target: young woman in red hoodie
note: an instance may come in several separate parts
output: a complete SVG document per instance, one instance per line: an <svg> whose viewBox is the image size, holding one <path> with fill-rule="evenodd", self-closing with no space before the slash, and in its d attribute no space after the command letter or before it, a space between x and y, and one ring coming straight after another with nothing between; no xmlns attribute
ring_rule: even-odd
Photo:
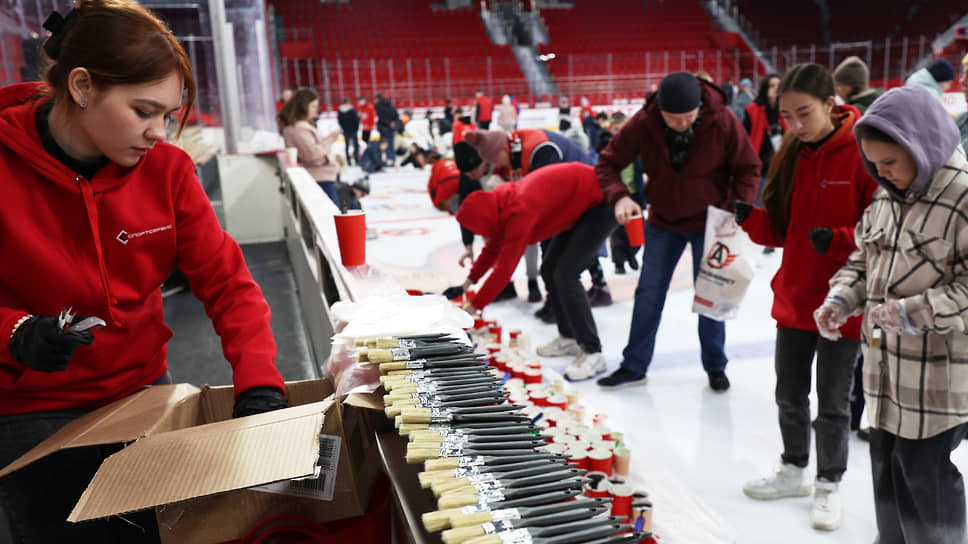
<svg viewBox="0 0 968 544"><path fill-rule="evenodd" d="M783 76L778 90L780 114L789 128L770 167L762 198L764 208L753 208L745 202L734 202L737 220L756 244L783 248L782 263L771 283L774 293L772 314L778 325L775 354L776 394L783 447L780 466L771 476L746 483L743 491L752 498L764 500L811 495L811 486L803 477L809 459L811 367L816 353L818 416L813 423L817 454L817 475L810 519L813 528L832 531L840 526L842 508L837 484L846 470L850 412L848 400L854 365L859 355L860 318L854 318L843 329L843 338L834 342L819 336L812 312L822 302L828 290L828 279L844 264L854 247L854 228L877 186L863 164L852 130L860 114L853 106L836 106L832 76L820 65L801 63Z"/></svg>
<svg viewBox="0 0 968 544"><path fill-rule="evenodd" d="M196 93L189 58L166 25L132 0L76 0L74 9L64 18L54 12L44 25L52 33L43 46L51 62L44 83L17 84L0 89L0 260L0 417L0 466L6 466L76 418L152 384L171 383L166 360L166 343L173 333L165 326L160 286L177 266L184 272L222 341L224 355L233 367L236 417L286 407L283 381L275 365L276 348L270 325L270 308L250 274L238 244L221 228L188 154L165 142L167 125L177 117L183 127ZM152 537L153 513L124 517L134 521L136 537L118 535L131 522L103 520L74 524L64 521L107 453L92 445L52 454L0 479L0 500L16 542L135 542ZM69 309L78 314L103 318L104 327L81 331L58 314Z"/></svg>

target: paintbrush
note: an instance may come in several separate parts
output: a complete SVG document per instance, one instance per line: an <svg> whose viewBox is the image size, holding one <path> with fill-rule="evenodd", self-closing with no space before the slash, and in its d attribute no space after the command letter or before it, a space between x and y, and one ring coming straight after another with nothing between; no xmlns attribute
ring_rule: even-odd
<svg viewBox="0 0 968 544"><path fill-rule="evenodd" d="M387 417L394 417L401 414L404 408L421 408L425 409L440 408L462 408L484 406L506 402L508 397L504 394L495 392L489 393L474 393L463 400L446 400L447 395L441 397L435 396L426 396L415 399L400 399L385 407L385 413Z"/></svg>
<svg viewBox="0 0 968 544"><path fill-rule="evenodd" d="M568 478L553 482L539 484L523 488L492 490L474 493L464 493L446 494L438 499L438 508L443 509L457 508L483 502L493 502L508 499L512 499L554 491L575 488L581 489L583 485L591 481L587 478Z"/></svg>
<svg viewBox="0 0 968 544"><path fill-rule="evenodd" d="M490 406L455 408L404 408L400 415L401 423L420 423L431 424L435 423L468 422L531 421L528 417L516 412L521 406L508 403Z"/></svg>
<svg viewBox="0 0 968 544"><path fill-rule="evenodd" d="M506 456L482 455L471 455L427 460L424 465L426 471L478 466L496 466L541 459L556 459L567 460L567 455L563 454L534 451Z"/></svg>
<svg viewBox="0 0 968 544"><path fill-rule="evenodd" d="M434 484L431 488L436 497L440 498L446 494L458 494L484 492L493 489L512 489L559 480L563 478L583 476L587 471L582 469L574 468L562 468L558 470L550 470L546 469L542 472L534 473L534 469L526 469L509 473L487 473L471 477L460 478Z"/></svg>
<svg viewBox="0 0 968 544"><path fill-rule="evenodd" d="M473 348L464 344L453 344L446 343L440 344L416 346L411 348L382 349L378 348L368 349L365 354L369 363L381 363L413 361L426 358L449 356L456 356L473 353ZM408 367L404 366L399 368L389 368L389 370L400 370Z"/></svg>
<svg viewBox="0 0 968 544"><path fill-rule="evenodd" d="M452 458L458 458L462 456L472 456L476 455L487 456L511 456L520 455L524 452L534 452L539 448L547 446L547 442L539 441L523 441L498 444L477 445L477 447L471 447L460 445L447 445L439 447L427 446L422 446L418 443L412 443L407 446L406 461L410 464L414 464L437 459Z"/></svg>
<svg viewBox="0 0 968 544"><path fill-rule="evenodd" d="M527 434L525 433L538 434L542 429L533 425L502 426L479 428L457 427L452 427L448 425L442 425L410 433L410 441L429 440L436 440L444 437L456 435L463 436L468 435L479 436L481 437L486 436L508 434Z"/></svg>
<svg viewBox="0 0 968 544"><path fill-rule="evenodd" d="M540 459L503 465L488 466L461 467L454 469L446 469L434 471L425 471L418 473L418 479L422 488L428 488L435 484L465 477L491 473L505 473L523 470L547 470L576 467L578 463L571 463L558 459Z"/></svg>
<svg viewBox="0 0 968 544"><path fill-rule="evenodd" d="M533 544L576 544L611 536L630 527L609 518L584 520L547 528L527 527L500 534L494 534L468 539L464 544L499 544L511 542ZM543 534L549 536L539 536Z"/></svg>
<svg viewBox="0 0 968 544"><path fill-rule="evenodd" d="M580 508L522 519L510 519L464 527L455 527L443 532L441 536L444 544L461 544L472 538L493 534L498 534L528 527L542 527L559 525L571 522L585 520L605 512L609 507L605 505Z"/></svg>
<svg viewBox="0 0 968 544"><path fill-rule="evenodd" d="M463 513L467 514L492 510L525 507L530 507L555 503L567 500L580 494L580 489L571 488L563 490L554 491L517 499L509 499L487 502L482 502L462 508L447 509L424 513L421 517L425 529L430 532L440 531L449 527L451 516Z"/></svg>
<svg viewBox="0 0 968 544"><path fill-rule="evenodd" d="M593 507L599 507L610 508L612 497L587 498L583 497L572 501L561 502L539 506L524 506L489 510L468 508L466 512L461 512L450 517L450 525L454 527L464 527L478 525L489 522L498 522L506 520L526 519L574 509Z"/></svg>

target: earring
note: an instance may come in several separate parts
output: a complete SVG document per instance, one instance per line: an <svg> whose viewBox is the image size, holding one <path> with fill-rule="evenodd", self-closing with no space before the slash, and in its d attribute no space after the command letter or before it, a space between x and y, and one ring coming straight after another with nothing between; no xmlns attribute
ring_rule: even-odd
<svg viewBox="0 0 968 544"><path fill-rule="evenodd" d="M86 101L82 101L78 103L78 106L83 109L87 107L87 103Z"/></svg>

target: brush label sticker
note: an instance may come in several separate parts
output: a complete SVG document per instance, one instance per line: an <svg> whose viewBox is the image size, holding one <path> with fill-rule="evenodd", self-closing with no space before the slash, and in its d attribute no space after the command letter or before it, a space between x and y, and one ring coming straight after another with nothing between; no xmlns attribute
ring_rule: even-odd
<svg viewBox="0 0 968 544"><path fill-rule="evenodd" d="M509 521L496 521L494 522L488 522L481 525L486 535L502 532L514 530L515 528L514 524Z"/></svg>
<svg viewBox="0 0 968 544"><path fill-rule="evenodd" d="M409 349L413 348L417 345L415 340L411 340L401 339L399 342L399 347L401 348L405 348Z"/></svg>
<svg viewBox="0 0 968 544"><path fill-rule="evenodd" d="M461 455L463 451L462 446L456 445L458 446L444 444L440 447L439 452L439 457L457 457Z"/></svg>
<svg viewBox="0 0 968 544"><path fill-rule="evenodd" d="M483 491L479 493L480 503L485 504L492 502L497 502L502 501L506 498L501 491L497 489L493 489L491 490Z"/></svg>
<svg viewBox="0 0 968 544"><path fill-rule="evenodd" d="M517 529L512 531L499 533L502 544L532 544L533 542L531 535L526 529L522 528L523 529Z"/></svg>
<svg viewBox="0 0 968 544"><path fill-rule="evenodd" d="M474 504L476 505L471 505L463 507L459 510L463 514L470 514L483 512L488 510L487 506L483 504Z"/></svg>
<svg viewBox="0 0 968 544"><path fill-rule="evenodd" d="M463 456L458 459L458 463L459 467L471 467L484 465L484 460L483 456Z"/></svg>
<svg viewBox="0 0 968 544"><path fill-rule="evenodd" d="M504 522L504 521L521 519L520 511L516 508L511 508L509 509L505 509L499 510L492 512L492 520L495 522Z"/></svg>
<svg viewBox="0 0 968 544"><path fill-rule="evenodd" d="M483 482L492 481L496 480L495 476L491 473L482 473L480 474L475 474L467 476L468 481L473 485L478 482Z"/></svg>
<svg viewBox="0 0 968 544"><path fill-rule="evenodd" d="M481 493L485 493L504 488L498 481L491 479L493 480L484 480L475 482L471 482L471 485Z"/></svg>
<svg viewBox="0 0 968 544"><path fill-rule="evenodd" d="M479 474L478 467L464 467L453 469L454 477L459 478L468 477Z"/></svg>
<svg viewBox="0 0 968 544"><path fill-rule="evenodd" d="M406 369L423 369L426 362L426 359L409 360L409 352L404 349L396 349L390 351L393 353L394 361L406 361L405 366Z"/></svg>

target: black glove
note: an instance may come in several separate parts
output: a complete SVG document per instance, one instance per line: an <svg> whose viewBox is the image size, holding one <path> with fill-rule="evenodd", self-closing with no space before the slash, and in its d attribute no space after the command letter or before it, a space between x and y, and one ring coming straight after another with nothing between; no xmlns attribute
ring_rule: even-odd
<svg viewBox="0 0 968 544"><path fill-rule="evenodd" d="M824 255L829 249L833 236L833 232L831 228L825 227L818 227L811 230L809 233L810 240L814 248L820 255Z"/></svg>
<svg viewBox="0 0 968 544"><path fill-rule="evenodd" d="M247 390L240 394L235 402L233 412L233 418L237 418L287 408L288 406L288 401L281 391L273 387L265 386L259 386Z"/></svg>
<svg viewBox="0 0 968 544"><path fill-rule="evenodd" d="M461 285L449 287L442 293L448 300L452 300L463 294L464 290Z"/></svg>
<svg viewBox="0 0 968 544"><path fill-rule="evenodd" d="M57 316L33 316L20 325L8 343L10 352L18 362L32 369L44 372L54 372L66 370L75 349L81 346L90 345L95 339L90 331L75 331L59 328ZM84 318L74 318L79 321Z"/></svg>
<svg viewBox="0 0 968 544"><path fill-rule="evenodd" d="M729 205L734 214L737 224L742 224L751 214L754 207L745 201L737 200L730 200Z"/></svg>

